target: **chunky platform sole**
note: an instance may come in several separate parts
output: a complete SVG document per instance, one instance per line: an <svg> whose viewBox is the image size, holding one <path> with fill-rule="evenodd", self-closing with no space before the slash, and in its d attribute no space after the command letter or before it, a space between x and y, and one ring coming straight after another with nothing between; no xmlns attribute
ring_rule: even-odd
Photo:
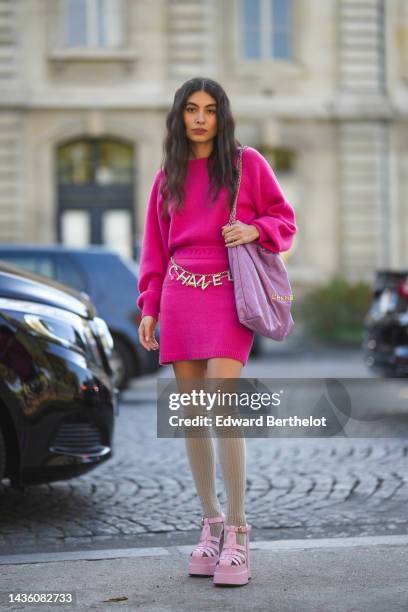
<svg viewBox="0 0 408 612"><path fill-rule="evenodd" d="M197 575L206 576L213 576L214 574L217 561L213 562L208 558L203 558L203 563L199 559L192 561L190 561L188 571L191 576Z"/></svg>
<svg viewBox="0 0 408 612"><path fill-rule="evenodd" d="M218 570L215 576L213 581L215 585L239 585L241 586L247 584L251 578L251 573L249 576L245 567L242 572L237 572L229 573L227 567L225 571Z"/></svg>

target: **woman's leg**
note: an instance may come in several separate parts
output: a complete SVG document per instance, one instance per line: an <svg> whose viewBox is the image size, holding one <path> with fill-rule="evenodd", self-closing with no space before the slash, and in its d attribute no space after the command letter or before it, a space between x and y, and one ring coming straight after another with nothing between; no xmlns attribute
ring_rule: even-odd
<svg viewBox="0 0 408 612"><path fill-rule="evenodd" d="M203 427L198 433L202 434L198 437L193 437L185 436L185 444L188 458L195 484L197 492L201 502L204 517L212 517L219 516L222 510L216 492L216 477L215 446L211 435L211 431L207 428ZM205 379L207 360L186 360L172 363L180 392L191 392L192 385L190 379ZM212 535L219 537L222 529L222 523L215 523L210 526Z"/></svg>
<svg viewBox="0 0 408 612"><path fill-rule="evenodd" d="M246 480L246 446L244 437L225 437L217 436L217 444L218 456L224 481L228 503L226 519L228 525L246 525L245 504ZM209 358L207 365L207 378L229 378L236 379L240 378L241 372L243 366L242 362L228 358ZM233 392L236 388L236 381L226 381L222 385L222 390L226 392ZM245 544L245 533L237 533L237 543Z"/></svg>

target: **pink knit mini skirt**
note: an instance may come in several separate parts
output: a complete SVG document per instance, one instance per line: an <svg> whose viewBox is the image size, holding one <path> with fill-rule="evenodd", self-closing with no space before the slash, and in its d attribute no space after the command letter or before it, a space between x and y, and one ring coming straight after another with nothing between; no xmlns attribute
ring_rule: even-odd
<svg viewBox="0 0 408 612"><path fill-rule="evenodd" d="M248 328L240 323L237 313L234 294L234 283L226 277L222 278L220 285L214 285L212 280L205 289L184 284L176 278L179 272L171 269L172 263L169 259L162 287L159 320L159 363L162 365L181 360L205 359L215 357L226 357L236 359L246 365L255 334ZM173 252L174 261L187 270L198 274L223 272L229 268L227 246L202 246L200 247L180 247ZM173 277L169 276L169 270Z"/></svg>

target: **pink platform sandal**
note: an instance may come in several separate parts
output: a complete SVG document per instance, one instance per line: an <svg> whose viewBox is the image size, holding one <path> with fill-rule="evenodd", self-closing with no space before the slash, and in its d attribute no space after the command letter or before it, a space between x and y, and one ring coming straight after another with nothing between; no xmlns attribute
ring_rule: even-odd
<svg viewBox="0 0 408 612"><path fill-rule="evenodd" d="M213 580L215 585L246 585L251 578L249 532L252 526L248 525L244 526L224 525L224 543L220 558L216 566ZM236 532L246 533L245 545L241 545L237 543Z"/></svg>
<svg viewBox="0 0 408 612"><path fill-rule="evenodd" d="M190 555L189 562L189 575L196 575L213 576L216 564L219 560L224 538L224 530L223 528L219 537L211 535L210 524L215 523L225 523L225 516L223 512L220 516L206 518L202 518L201 523L203 527L199 543Z"/></svg>

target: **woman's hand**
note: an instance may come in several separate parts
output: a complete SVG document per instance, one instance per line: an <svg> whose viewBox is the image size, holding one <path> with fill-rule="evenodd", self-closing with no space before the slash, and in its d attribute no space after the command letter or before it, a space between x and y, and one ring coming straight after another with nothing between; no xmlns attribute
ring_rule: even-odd
<svg viewBox="0 0 408 612"><path fill-rule="evenodd" d="M154 333L157 321L153 316L145 315L141 320L139 327L139 340L143 347L150 351L151 350L156 350L159 348L159 344L156 339Z"/></svg>
<svg viewBox="0 0 408 612"><path fill-rule="evenodd" d="M225 246L230 247L238 246L240 244L244 244L247 242L251 242L259 237L259 233L255 225L249 225L241 221L237 221L231 225L222 225L222 234L225 240Z"/></svg>
<svg viewBox="0 0 408 612"><path fill-rule="evenodd" d="M258 229L254 225L246 224L238 220L234 224L230 225L228 224L223 226L222 233L226 242L226 247L233 247L242 244L254 241L260 236Z"/></svg>

